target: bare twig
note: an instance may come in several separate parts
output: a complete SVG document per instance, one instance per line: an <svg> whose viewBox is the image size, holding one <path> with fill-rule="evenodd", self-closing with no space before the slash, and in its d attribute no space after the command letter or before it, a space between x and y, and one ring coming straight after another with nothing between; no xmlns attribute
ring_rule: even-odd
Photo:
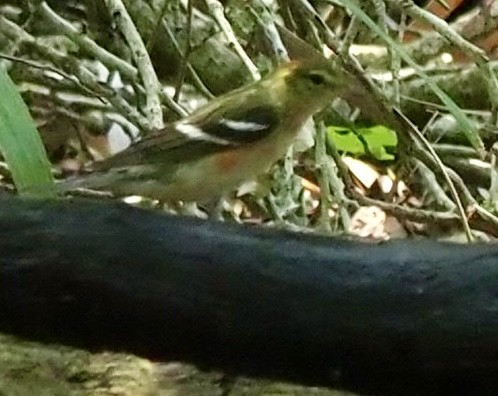
<svg viewBox="0 0 498 396"><path fill-rule="evenodd" d="M54 26L58 31L66 36L80 47L85 52L101 61L105 66L111 70L117 70L123 77L133 81L137 79L138 75L137 69L132 65L101 47L97 43L81 32L80 32L69 22L55 13L44 0L39 6L38 12L39 12L41 16Z"/></svg>
<svg viewBox="0 0 498 396"><path fill-rule="evenodd" d="M160 97L161 93L161 86L144 43L135 25L121 0L104 0L105 4L109 11L113 20L119 28L126 40L131 50L132 55L137 67L144 86L146 99L146 105L144 110L147 118L152 128L159 129L163 127L163 120Z"/></svg>
<svg viewBox="0 0 498 396"><path fill-rule="evenodd" d="M82 85L80 81L72 75L66 73L62 70L56 68L50 65L44 65L37 62L21 58L0 53L0 58L6 59L16 63L20 63L33 68L50 72L60 76L65 79L76 85L84 91L100 100L102 103L106 103L103 99L94 92L86 87L87 86Z"/></svg>
<svg viewBox="0 0 498 396"><path fill-rule="evenodd" d="M249 10L255 18L264 32L265 36L272 48L273 53L280 62L285 62L289 60L289 56L276 27L273 17L261 0L255 0L253 6L250 6Z"/></svg>
<svg viewBox="0 0 498 396"><path fill-rule="evenodd" d="M357 17L353 15L350 21L343 40L341 44L340 51L342 56L346 56L349 52L350 48L354 41L360 30L361 24Z"/></svg>
<svg viewBox="0 0 498 396"><path fill-rule="evenodd" d="M189 61L189 57L192 50L192 34L193 12L193 0L188 0L187 15L187 29L186 48L183 55L177 84L175 88L175 93L173 99L174 101L178 101L180 95L181 89L185 79L188 68Z"/></svg>
<svg viewBox="0 0 498 396"><path fill-rule="evenodd" d="M328 233L332 232L331 224L330 223L329 208L332 201L328 173L328 169L326 165L327 156L326 153L326 129L322 120L317 126L317 131L315 145L315 161L318 172L318 178L320 189L320 214L318 222L321 229Z"/></svg>
<svg viewBox="0 0 498 396"><path fill-rule="evenodd" d="M187 69L194 85L200 92L202 94L207 98L214 98L214 96L204 84L195 70L191 65L192 64L187 63ZM164 28L169 40L170 40L178 54L182 57L185 57L173 33L166 22L164 20L162 23L163 28Z"/></svg>
<svg viewBox="0 0 498 396"><path fill-rule="evenodd" d="M223 5L217 0L204 0L211 14L225 35L228 41L243 63L251 75L252 78L255 82L261 78L260 72L246 53L237 39L230 24L225 16Z"/></svg>
<svg viewBox="0 0 498 396"><path fill-rule="evenodd" d="M461 158L477 158L476 151L472 148L467 146L450 144L432 144L432 146L436 152L440 157L445 156L453 156Z"/></svg>
<svg viewBox="0 0 498 396"><path fill-rule="evenodd" d="M345 182L337 175L338 167L337 163L333 159L326 155L323 165L330 185L330 188L338 201L340 218L343 224L344 229L350 229L351 219L347 208L358 209L359 207L358 202L347 197L344 191L345 187ZM334 158L340 158L335 148L327 144L327 151L333 150L335 154Z"/></svg>
<svg viewBox="0 0 498 396"><path fill-rule="evenodd" d="M411 208L370 198L353 191L353 196L357 199L360 204L368 206L376 206L399 219L408 220L429 224L431 223L446 224L448 223L453 224L457 224L460 220L458 215L452 211L442 212Z"/></svg>
<svg viewBox="0 0 498 396"><path fill-rule="evenodd" d="M443 175L450 190L452 196L457 206L465 232L469 242L473 242L474 238L467 219L466 213L460 198L456 190L452 180L448 173L447 169L431 145L415 125L414 125L400 112L397 114L404 119L405 123L411 125L412 133L414 133L417 139L423 144L425 148L430 154L433 158Z"/></svg>
<svg viewBox="0 0 498 396"><path fill-rule="evenodd" d="M434 173L421 161L417 159L413 159L413 163L418 170L424 184L437 201L437 203L449 211L455 211L456 207L455 203L447 196L445 192L441 186L438 182Z"/></svg>
<svg viewBox="0 0 498 396"><path fill-rule="evenodd" d="M342 160L335 147L332 147L331 153L345 183L349 193L360 205L376 206L398 218L408 220L426 223L436 222L440 224L449 223L454 224L461 221L458 215L453 212L441 212L410 208L395 204L388 203L370 198L366 197L357 191L355 187L346 165Z"/></svg>
<svg viewBox="0 0 498 396"><path fill-rule="evenodd" d="M94 75L78 61L41 42L13 22L0 15L0 33L13 40L18 40L21 44L28 45L49 60L55 65L66 73L74 75L80 82L94 93L94 95L104 98L110 103L126 118L139 127L144 130L150 130L150 123L134 108L123 98L115 91L98 83Z"/></svg>
<svg viewBox="0 0 498 396"><path fill-rule="evenodd" d="M403 10L412 18L421 20L433 27L439 33L454 45L459 48L471 59L478 65L481 75L486 83L489 98L493 106L495 112L498 108L498 80L491 67L487 60L489 60L486 54L483 50L466 40L449 26L447 22L439 18L433 14L416 5L412 0L387 0L392 4Z"/></svg>

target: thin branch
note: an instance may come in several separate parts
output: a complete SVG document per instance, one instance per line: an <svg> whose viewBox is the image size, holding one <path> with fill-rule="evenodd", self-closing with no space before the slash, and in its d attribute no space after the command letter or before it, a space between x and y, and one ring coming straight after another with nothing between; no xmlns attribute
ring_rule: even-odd
<svg viewBox="0 0 498 396"><path fill-rule="evenodd" d="M476 46L465 39L451 28L446 21L439 18L433 14L416 5L412 0L387 0L392 4L403 10L412 18L421 20L433 27L439 33L450 42L454 45L459 48L471 59L479 66L480 74L486 83L489 98L493 106L495 112L498 108L498 80L489 63L485 51Z"/></svg>
<svg viewBox="0 0 498 396"><path fill-rule="evenodd" d="M79 62L38 40L16 24L1 15L0 16L0 32L12 40L19 40L20 44L28 45L33 49L45 57L58 67L68 74L73 74L77 79L97 96L104 98L115 107L116 110L133 123L144 130L150 130L150 123L122 97L115 91L100 84L92 73Z"/></svg>
<svg viewBox="0 0 498 396"><path fill-rule="evenodd" d="M428 224L434 223L441 224L455 224L460 221L459 216L452 211L442 212L421 209L411 208L374 199L365 196L353 190L352 194L359 203L366 206L376 206L378 207L387 213L392 215L399 219L413 221Z"/></svg>
<svg viewBox="0 0 498 396"><path fill-rule="evenodd" d="M263 31L266 39L271 46L273 54L279 62L285 62L289 60L289 56L276 27L273 16L265 5L262 0L255 0L252 6L249 6L249 10Z"/></svg>
<svg viewBox="0 0 498 396"><path fill-rule="evenodd" d="M110 70L117 70L124 77L132 81L136 80L138 76L137 69L132 65L101 47L87 35L80 32L69 22L53 11L45 1L40 4L38 11L40 15L55 27L59 32L63 34L75 43L87 54L96 58Z"/></svg>
<svg viewBox="0 0 498 396"><path fill-rule="evenodd" d="M180 95L181 89L185 79L188 67L189 61L189 57L192 50L192 35L193 13L193 0L188 0L187 13L187 18L186 47L180 68L178 80L173 98L174 101L178 101Z"/></svg>
<svg viewBox="0 0 498 396"><path fill-rule="evenodd" d="M112 18L125 38L131 50L132 56L136 64L145 89L146 105L144 110L147 118L152 128L156 129L160 129L164 126L160 97L162 88L154 69L151 60L144 43L135 25L121 0L104 0L105 4L109 11Z"/></svg>
<svg viewBox="0 0 498 396"><path fill-rule="evenodd" d="M334 146L331 146L331 154L347 187L349 193L360 205L376 206L398 218L408 220L426 223L435 222L439 224L445 224L449 223L453 224L461 221L459 216L453 212L440 212L420 209L410 208L395 204L385 202L366 197L362 194L357 192L353 181L349 173L349 169L342 159Z"/></svg>
<svg viewBox="0 0 498 396"><path fill-rule="evenodd" d="M447 196L444 190L438 182L434 173L421 161L417 159L413 159L412 161L419 173L421 177L423 183L436 200L438 204L442 206L447 210L451 212L455 211L456 207L455 203Z"/></svg>
<svg viewBox="0 0 498 396"><path fill-rule="evenodd" d="M259 71L250 58L246 53L237 39L230 24L225 16L223 6L218 0L205 0L206 6L208 7L209 11L226 37L228 41L243 63L251 75L252 78L255 82L261 78Z"/></svg>
<svg viewBox="0 0 498 396"><path fill-rule="evenodd" d="M425 148L430 154L433 158L436 163L438 168L442 173L445 180L450 190L452 196L457 206L458 211L460 215L462 224L464 228L468 241L471 242L474 240L468 221L466 213L459 195L456 190L452 180L448 173L447 169L437 154L434 150L430 143L425 137L411 121L406 118L401 112L398 112L398 115L404 119L406 124L411 124L412 128L411 129L414 134L419 141L423 144Z"/></svg>
<svg viewBox="0 0 498 396"><path fill-rule="evenodd" d="M320 189L320 215L318 221L320 229L328 233L332 232L331 224L330 223L329 208L332 201L328 171L326 164L327 157L326 150L326 129L323 121L320 121L316 128L315 153L315 161L318 172L318 178Z"/></svg>
<svg viewBox="0 0 498 396"><path fill-rule="evenodd" d="M453 156L461 158L477 158L477 154L473 148L467 146L450 144L432 144L432 146L436 152L440 157L447 156Z"/></svg>
<svg viewBox="0 0 498 396"><path fill-rule="evenodd" d="M39 12L44 17L71 40L81 47L80 48L88 54L94 57L111 70L116 70L125 78L135 83L139 75L137 69L132 65L101 47L86 35L80 33L74 26L54 12L46 2L40 4ZM186 116L187 112L177 103L173 100L161 89L161 100L167 107L182 117Z"/></svg>
<svg viewBox="0 0 498 396"><path fill-rule="evenodd" d="M340 50L342 56L346 56L349 52L350 48L357 36L359 32L362 25L356 16L353 15L350 21L344 37L341 43Z"/></svg>
<svg viewBox="0 0 498 396"><path fill-rule="evenodd" d="M210 99L215 97L214 96L205 85L195 70L191 65L192 64L187 63L187 68L191 78L193 84L205 97ZM166 22L162 20L162 25L167 35L175 50L176 50L180 57L185 57L173 33Z"/></svg>
<svg viewBox="0 0 498 396"><path fill-rule="evenodd" d="M0 53L0 58L12 61L13 62L25 65L29 67L53 73L58 75L76 85L84 91L90 95L95 97L105 104L106 102L104 99L88 88L82 84L78 79L71 75L61 70L50 65L44 65L34 61L12 56L6 54Z"/></svg>

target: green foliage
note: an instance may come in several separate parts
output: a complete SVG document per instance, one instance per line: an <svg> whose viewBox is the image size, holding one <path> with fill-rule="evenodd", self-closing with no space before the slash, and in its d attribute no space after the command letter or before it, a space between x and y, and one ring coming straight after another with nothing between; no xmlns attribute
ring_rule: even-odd
<svg viewBox="0 0 498 396"><path fill-rule="evenodd" d="M329 144L333 144L337 150L351 155L358 156L369 154L379 161L387 161L394 160L394 155L390 153L397 145L397 137L395 132L381 125L377 125L369 128L358 128L354 130L342 127L331 126L327 128L327 137Z"/></svg>
<svg viewBox="0 0 498 396"><path fill-rule="evenodd" d="M10 169L16 187L20 195L37 198L56 197L56 192L50 166L44 147L33 120L16 87L4 69L0 67L0 104L0 150Z"/></svg>

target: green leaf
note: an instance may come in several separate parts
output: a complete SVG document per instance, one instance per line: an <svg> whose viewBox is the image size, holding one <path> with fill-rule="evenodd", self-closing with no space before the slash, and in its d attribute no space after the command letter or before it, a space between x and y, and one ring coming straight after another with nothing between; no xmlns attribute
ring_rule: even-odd
<svg viewBox="0 0 498 396"><path fill-rule="evenodd" d="M362 128L358 129L358 133L362 135L364 139L370 142L374 145L380 145L390 147L396 147L398 142L396 133L392 130L382 125L377 125L367 128Z"/></svg>
<svg viewBox="0 0 498 396"><path fill-rule="evenodd" d="M398 142L396 133L392 130L381 125L377 125L369 128L360 128L354 131L348 128L343 127L331 126L327 127L327 137L329 144L333 144L338 151L353 155L359 156L367 154L371 154L375 158L382 161L390 161L394 159L394 155L388 152L385 148L395 148Z"/></svg>
<svg viewBox="0 0 498 396"><path fill-rule="evenodd" d="M397 136L394 131L381 125L377 125L369 128L361 128L356 132L361 135L363 140L372 156L379 160L384 161L394 160L395 156L387 152L386 147L395 148L397 145Z"/></svg>
<svg viewBox="0 0 498 396"><path fill-rule="evenodd" d="M0 67L0 111L0 150L10 169L16 187L20 195L38 198L56 197L56 190L51 171L50 163L47 157L44 147L33 120L15 85L4 69Z"/></svg>
<svg viewBox="0 0 498 396"><path fill-rule="evenodd" d="M366 151L364 145L359 138L354 132L349 129L340 127L332 126L327 127L327 138L330 144L334 145L338 151L344 152L349 154L360 155L365 154Z"/></svg>

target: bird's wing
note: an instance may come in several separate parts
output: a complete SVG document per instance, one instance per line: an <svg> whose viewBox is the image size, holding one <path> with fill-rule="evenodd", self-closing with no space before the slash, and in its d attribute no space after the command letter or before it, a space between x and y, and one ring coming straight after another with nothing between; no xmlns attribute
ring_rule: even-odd
<svg viewBox="0 0 498 396"><path fill-rule="evenodd" d="M123 151L103 161L93 163L88 170L93 171L104 171L111 168L132 165L140 165L156 163L161 163L175 165L187 161L195 160L204 156L235 147L256 142L266 137L274 131L279 122L279 114L274 107L261 105L244 110L237 109L230 111L214 111L208 115L201 113L169 125L162 129L147 136L140 141L133 144Z"/></svg>

